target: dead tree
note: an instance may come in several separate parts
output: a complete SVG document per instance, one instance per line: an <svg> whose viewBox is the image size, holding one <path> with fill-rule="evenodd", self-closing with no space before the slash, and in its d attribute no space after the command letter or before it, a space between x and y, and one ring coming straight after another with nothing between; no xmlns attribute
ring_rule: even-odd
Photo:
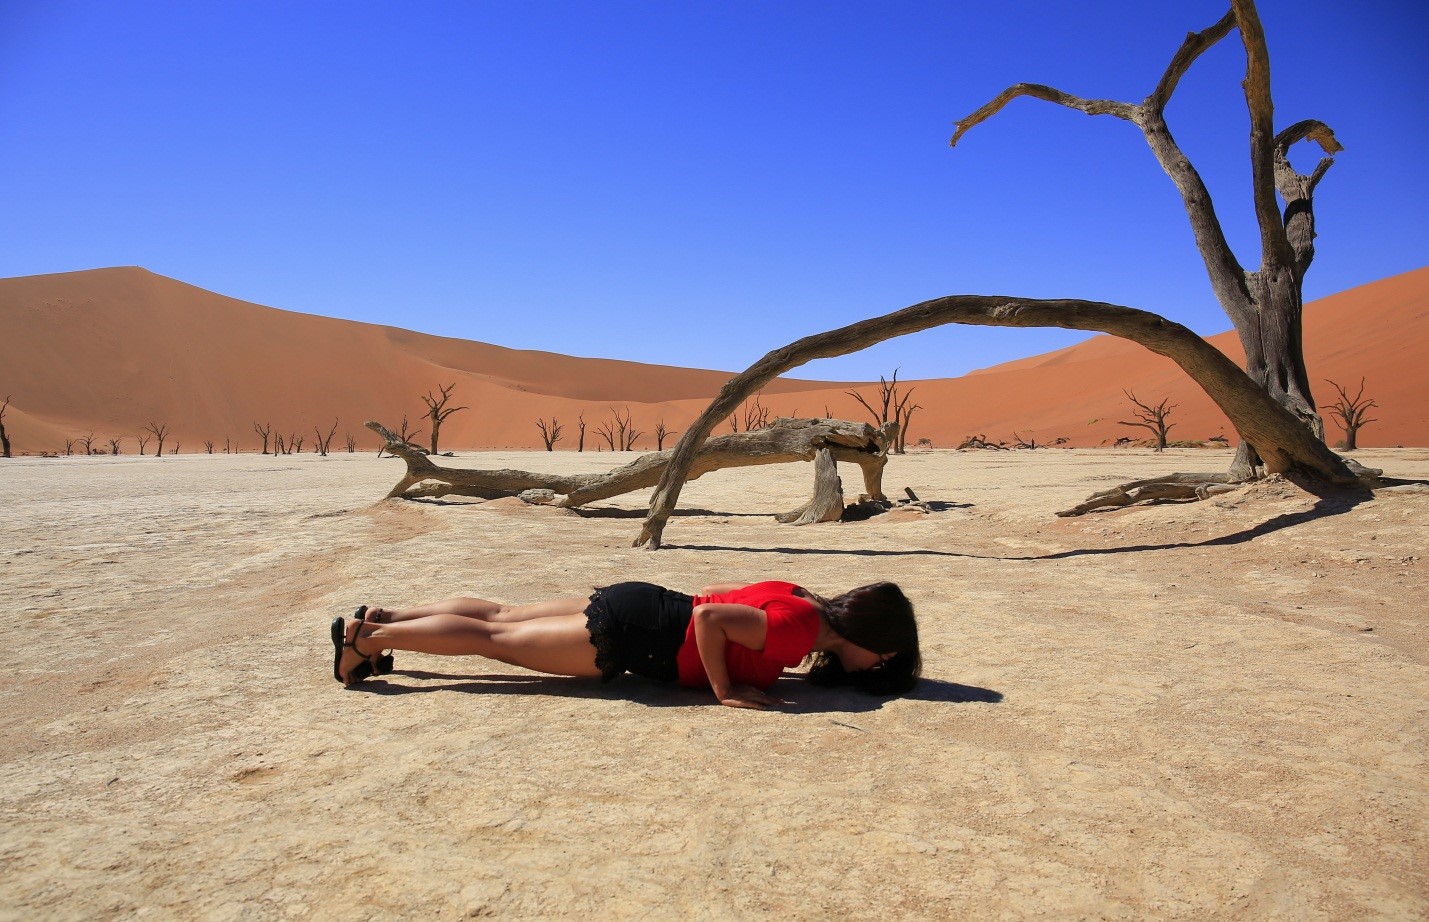
<svg viewBox="0 0 1429 922"><path fill-rule="evenodd" d="M72 456L74 447L76 443L76 440L72 438L66 438L64 441L65 446L64 451L66 456ZM141 449L141 455L142 453L142 447Z"/></svg>
<svg viewBox="0 0 1429 922"><path fill-rule="evenodd" d="M170 451L170 455L176 455L179 453L180 443L175 441Z"/></svg>
<svg viewBox="0 0 1429 922"><path fill-rule="evenodd" d="M596 427L595 431L597 435L604 439L611 451L615 451L616 440L617 436L615 423L613 421L604 423Z"/></svg>
<svg viewBox="0 0 1429 922"><path fill-rule="evenodd" d="M141 432L136 436L139 446L139 452L141 456L145 455L146 447L151 440L151 436L146 436L141 429Z"/></svg>
<svg viewBox="0 0 1429 922"><path fill-rule="evenodd" d="M558 422L554 415L549 425L542 419L538 418L537 425L540 431L542 440L548 452L552 452L554 444L560 438L563 428Z"/></svg>
<svg viewBox="0 0 1429 922"><path fill-rule="evenodd" d="M328 456L331 442L334 436L340 420L335 418L334 424L325 436L319 428L315 426L315 432L316 440L315 451L324 457Z"/></svg>
<svg viewBox="0 0 1429 922"><path fill-rule="evenodd" d="M214 441L205 439L203 443L205 447L206 453L212 455L214 452Z"/></svg>
<svg viewBox="0 0 1429 922"><path fill-rule="evenodd" d="M881 483L889 442L888 431L849 421L780 418L764 429L712 438L704 444L683 476L691 480L716 469L798 461L816 461L815 495L811 502L777 518L798 524L835 518L843 511L842 492L834 463L841 460L858 464L863 474L865 493L875 501L886 502ZM375 421L366 425L385 439L387 450L407 462L407 474L390 490L388 497L419 498L461 495L490 499L515 495L529 503L576 507L654 485L668 470L672 451L648 453L613 471L589 475L564 475L508 470L484 471L441 467Z"/></svg>
<svg viewBox="0 0 1429 922"><path fill-rule="evenodd" d="M268 455L270 434L272 430L271 423L266 426L261 425L255 421L253 424L253 429L262 439L262 455Z"/></svg>
<svg viewBox="0 0 1429 922"><path fill-rule="evenodd" d="M111 456L120 456L120 444L123 437L109 438L108 441Z"/></svg>
<svg viewBox="0 0 1429 922"><path fill-rule="evenodd" d="M409 422L405 413L402 418L399 433L398 433L403 443L411 445L417 437L421 434L423 430L413 430L409 431Z"/></svg>
<svg viewBox="0 0 1429 922"><path fill-rule="evenodd" d="M1039 447L1035 440L1035 436L1030 439L1025 439L1018 433L1014 430L1013 435L1014 444L1012 448L1022 450L1034 450Z"/></svg>
<svg viewBox="0 0 1429 922"><path fill-rule="evenodd" d="M234 447L232 443L231 437L227 436L225 438L225 454L229 454L233 453Z"/></svg>
<svg viewBox="0 0 1429 922"><path fill-rule="evenodd" d="M273 455L277 457L284 454L285 443L282 434L274 434L274 446Z"/></svg>
<svg viewBox="0 0 1429 922"><path fill-rule="evenodd" d="M1262 389L1320 438L1324 427L1311 394L1302 347L1302 282L1314 256L1315 219L1312 194L1342 148L1329 126L1315 120L1303 120L1275 133L1268 48L1254 0L1232 0L1231 9L1209 29L1188 35L1152 91L1141 103L1081 98L1044 85L1017 83L959 122L951 143L956 145L966 132L996 114L1011 100L1027 95L1093 115L1112 115L1139 127L1155 157L1178 189L1215 295L1236 329L1246 354L1246 372ZM1204 182L1172 136L1165 120L1165 110L1181 78L1204 52L1234 30L1240 31L1248 68L1242 86L1250 117L1250 161L1254 211L1260 233L1260 262L1257 271L1245 272L1230 248ZM1261 445L1241 432L1244 437L1231 470L1239 481L1269 472ZM1288 149L1302 141L1315 142L1325 155L1309 175L1297 174L1288 160ZM1284 212L1277 205L1277 192L1284 203Z"/></svg>
<svg viewBox="0 0 1429 922"><path fill-rule="evenodd" d="M673 433L667 429L662 418L656 425L654 431L657 441L657 451L664 451L664 439Z"/></svg>
<svg viewBox="0 0 1429 922"><path fill-rule="evenodd" d="M468 408L466 407L446 407L456 383L444 387L438 386L440 397L436 397L430 391L421 398L428 408L426 415L430 422L430 453L435 456L439 453L438 448L439 430L447 418L454 413Z"/></svg>
<svg viewBox="0 0 1429 922"><path fill-rule="evenodd" d="M584 449L584 445L586 428L586 423L582 414L578 418L577 427L578 425L578 452L583 453Z"/></svg>
<svg viewBox="0 0 1429 922"><path fill-rule="evenodd" d="M7 458L12 457L10 440L4 426L4 416L11 401L11 395L7 395L2 403L0 403L0 457Z"/></svg>
<svg viewBox="0 0 1429 922"><path fill-rule="evenodd" d="M296 434L289 435L287 446L287 454L301 454L301 450L305 440L303 436Z"/></svg>
<svg viewBox="0 0 1429 922"><path fill-rule="evenodd" d="M751 399L745 402L743 409L743 418L745 431L750 431L767 427L770 419L770 410L762 405L760 394L756 393Z"/></svg>
<svg viewBox="0 0 1429 922"><path fill-rule="evenodd" d="M612 407L618 429L617 434L618 443L622 451L633 451L635 441L642 433L633 427L632 416L629 407L625 408L623 417Z"/></svg>
<svg viewBox="0 0 1429 922"><path fill-rule="evenodd" d="M958 295L926 301L897 312L804 339L769 354L727 384L676 447L635 544L658 547L691 458L716 423L776 375L814 359L846 354L896 336L952 322L1005 326L1053 326L1110 333L1137 342L1176 361L1227 414L1243 439L1229 477L1237 481L1272 473L1294 472L1325 484L1352 484L1357 478L1344 461L1325 448L1304 368L1301 332L1302 282L1313 256L1313 191L1341 148L1328 125L1308 119L1274 133L1266 39L1252 0L1232 0L1231 10L1207 31L1188 35L1150 94L1140 103L1085 99L1039 84L1016 84L959 122L951 143L1019 97L1031 96L1094 115L1112 115L1138 125L1157 159L1177 187L1216 295L1238 331L1248 359L1244 372L1189 330L1155 314L1100 302ZM1246 273L1230 250L1204 183L1172 137L1163 113L1180 79L1201 54L1238 26L1248 63L1243 90L1250 111L1253 202L1261 239L1260 269ZM1303 140L1315 141L1327 155L1309 176L1296 173L1288 162L1288 148ZM1196 496L1193 475L1191 485L1168 478L1167 484ZM1199 482L1210 485L1227 479L1212 473ZM1277 192L1287 204L1283 216L1275 203Z"/></svg>
<svg viewBox="0 0 1429 922"><path fill-rule="evenodd" d="M345 443L347 452L351 454L355 453L356 442L354 437L350 432L346 434Z"/></svg>
<svg viewBox="0 0 1429 922"><path fill-rule="evenodd" d="M715 425L727 418L742 401L775 377L812 360L849 354L890 338L951 323L1025 327L1050 326L1108 333L1135 341L1156 353L1168 356L1202 386L1241 433L1257 445L1269 473L1298 472L1325 483L1356 484L1356 475L1324 443L1226 356L1189 329L1152 313L1106 303L1075 300L1044 300L972 295L954 295L920 303L896 312L809 337L770 352L744 372L727 382L714 400L678 441L665 474L651 498L650 510L635 544L658 547L661 533L674 508L690 462Z"/></svg>
<svg viewBox="0 0 1429 922"><path fill-rule="evenodd" d="M91 432L86 435L79 438L79 443L83 448L85 456L90 456L94 454L93 446L95 439L95 434Z"/></svg>
<svg viewBox="0 0 1429 922"><path fill-rule="evenodd" d="M958 446L958 450L984 449L999 450L1007 450L1007 445L1002 442L988 442L984 434L967 436Z"/></svg>
<svg viewBox="0 0 1429 922"><path fill-rule="evenodd" d="M1378 420L1364 418L1368 410L1378 406L1374 400L1364 398L1365 378L1362 377L1361 384L1354 398L1350 398L1346 388L1331 380L1326 380L1336 391L1339 397L1337 401L1324 407L1332 412L1339 420L1345 435L1343 450L1352 451L1357 449L1357 432L1362 426Z"/></svg>
<svg viewBox="0 0 1429 922"><path fill-rule="evenodd" d="M910 404L913 387L900 396L897 378L898 369L895 369L891 382L880 376L879 406L875 408L862 394L853 390L845 391L873 415L875 425L885 425L893 421L898 427L894 445L894 452L900 454L906 453L906 437L907 427L913 412L922 407Z"/></svg>
<svg viewBox="0 0 1429 922"><path fill-rule="evenodd" d="M1152 432L1155 438L1154 449L1158 452L1163 452L1167 446L1167 435L1170 429L1174 427L1174 423L1167 424L1166 420L1176 405L1169 405L1169 398L1165 398L1158 405L1152 406L1137 399L1133 392L1124 390L1124 394L1137 407L1133 411L1134 421L1118 421L1119 425L1144 428Z"/></svg>

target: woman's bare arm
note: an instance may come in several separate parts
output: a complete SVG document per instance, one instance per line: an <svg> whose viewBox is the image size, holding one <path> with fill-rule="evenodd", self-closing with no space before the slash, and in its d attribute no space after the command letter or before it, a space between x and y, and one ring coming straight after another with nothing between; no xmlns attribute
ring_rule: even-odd
<svg viewBox="0 0 1429 922"><path fill-rule="evenodd" d="M764 709L780 702L762 691L746 686L734 686L730 679L726 654L726 643L730 641L757 651L763 649L767 636L767 615L763 610L750 606L727 603L705 603L695 607L693 613L694 634L698 652L716 698L725 706Z"/></svg>

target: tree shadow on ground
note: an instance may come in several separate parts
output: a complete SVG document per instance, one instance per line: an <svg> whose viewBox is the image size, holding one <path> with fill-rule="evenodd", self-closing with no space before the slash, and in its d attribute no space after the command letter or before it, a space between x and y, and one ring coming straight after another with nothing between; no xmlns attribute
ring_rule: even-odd
<svg viewBox="0 0 1429 922"><path fill-rule="evenodd" d="M350 688L380 695L397 695L448 692L494 695L541 696L594 700L624 700L650 707L681 707L716 706L708 690L687 688L624 674L608 684L589 679L527 674L455 674L399 669L391 675L424 681L422 685L406 685L374 678ZM881 709L891 698L879 698L846 688L816 688L798 676L785 675L770 692L787 703L776 711L794 714L827 713L867 713ZM994 690L924 677L906 698L948 704L1002 702L1004 695Z"/></svg>
<svg viewBox="0 0 1429 922"><path fill-rule="evenodd" d="M1197 541L1126 545L1098 548L1083 548L1038 555L991 555L920 548L887 550L802 547L742 547L719 545L682 545L666 543L661 546L670 549L800 555L840 555L877 557L932 556L1009 561L1059 560L1085 556L1111 555L1129 553L1228 546L1247 543L1270 534L1320 519L1344 514L1374 497L1369 490L1336 490L1319 493L1320 497L1310 509L1299 512L1277 515L1261 523L1229 534Z"/></svg>

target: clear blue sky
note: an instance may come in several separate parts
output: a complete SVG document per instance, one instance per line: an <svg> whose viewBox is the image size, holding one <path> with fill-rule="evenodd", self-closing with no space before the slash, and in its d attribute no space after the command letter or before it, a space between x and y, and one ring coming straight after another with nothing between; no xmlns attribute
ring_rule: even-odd
<svg viewBox="0 0 1429 922"><path fill-rule="evenodd" d="M1141 100L1187 32L1208 27L1227 9L1224 0L1068 2L629 2L311 3L259 0L152 2L0 0L0 277L132 264L261 304L524 348L736 370L792 339L952 292L1093 298L1159 311L1207 335L1230 327L1212 298L1175 192L1132 125L1022 99L948 149L952 123L1015 81L1046 82L1078 95ZM1329 122L1346 147L1316 195L1321 237L1306 291L1310 298L1425 265L1429 203L1429 4L1414 0L1263 0L1279 128L1306 117ZM1249 268L1258 261L1249 197L1242 49L1235 33L1194 66L1168 111L1173 130L1209 183L1231 240ZM802 377L868 380L901 365L903 378L945 377L1078 341L1074 333L949 328L892 341L857 355L805 367Z"/></svg>

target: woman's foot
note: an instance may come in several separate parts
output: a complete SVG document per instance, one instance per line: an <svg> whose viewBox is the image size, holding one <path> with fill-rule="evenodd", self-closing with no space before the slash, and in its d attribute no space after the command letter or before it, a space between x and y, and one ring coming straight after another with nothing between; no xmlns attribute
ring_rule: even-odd
<svg viewBox="0 0 1429 922"><path fill-rule="evenodd" d="M359 617L349 624L342 618L335 618L331 625L331 638L335 648L334 669L334 678L347 686L359 683L375 673L375 662L376 658L363 654L358 645L363 623L359 609Z"/></svg>

